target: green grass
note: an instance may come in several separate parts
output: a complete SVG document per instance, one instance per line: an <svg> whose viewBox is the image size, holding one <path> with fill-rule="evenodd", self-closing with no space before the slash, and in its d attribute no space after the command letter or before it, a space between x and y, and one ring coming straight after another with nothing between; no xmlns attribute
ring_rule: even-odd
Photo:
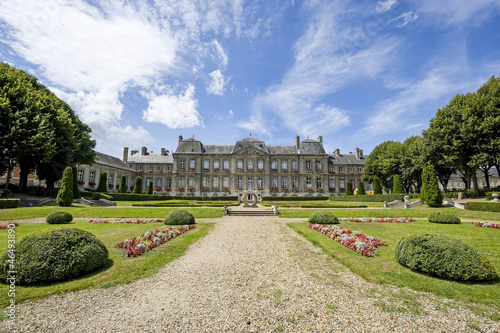
<svg viewBox="0 0 500 333"><path fill-rule="evenodd" d="M451 207L433 208L425 206L419 206L414 208L408 209L365 209L361 208L353 209L335 209L330 211L337 217L343 217L347 218L352 217L391 217L395 218L399 217L426 218L433 212L444 212L454 214L463 220L486 221L500 221L500 213L491 212L469 211ZM292 209L282 208L280 211L280 217L285 218L309 218L309 216L317 210L315 209Z"/></svg>
<svg viewBox="0 0 500 333"><path fill-rule="evenodd" d="M372 207L383 208L385 203L377 202L365 202L331 201L327 201L323 200L319 201L309 201L311 200L303 201L282 201L278 199L271 201L267 200L267 201L261 203L262 206L275 206L284 207L321 208L359 208Z"/></svg>
<svg viewBox="0 0 500 333"><path fill-rule="evenodd" d="M64 210L70 212L74 218L109 218L113 217L120 218L164 218L170 212L177 208L127 207L91 207L81 204L74 204L69 207L50 206L32 207L9 209L0 210L0 221L46 217L51 212L57 210ZM185 208L196 218L213 218L222 217L223 213L223 208Z"/></svg>
<svg viewBox="0 0 500 333"><path fill-rule="evenodd" d="M388 245L377 248L375 258L366 258L317 232L307 227L307 223L288 223L287 225L335 259L366 280L374 283L394 285L401 287L408 287L414 290L427 292L461 301L472 302L482 305L480 310L474 304L470 305L473 310L480 313L487 311L486 315L495 320L500 320L500 280L489 283L463 283L439 279L414 272L399 264L394 258L394 253L396 245L403 236L418 233L433 233L446 235L460 239L477 247L489 260L500 275L500 231L493 229L475 227L470 223L465 223L453 225L434 224L424 220L408 223L367 223L341 222L342 226L386 241Z"/></svg>
<svg viewBox="0 0 500 333"><path fill-rule="evenodd" d="M112 261L111 265L88 275L68 281L41 286L16 286L15 295L16 303L20 303L28 299L34 299L68 291L73 291L91 288L106 288L135 281L152 275L171 261L183 255L190 245L206 235L213 227L214 223L198 223L195 228L136 258L125 257L123 250L116 247L117 243L123 240L160 227L164 223L136 224L92 224L85 221L76 221L70 224L63 225L50 225L43 223L20 223L20 226L15 228L16 241L20 241L25 236L43 229L50 228L75 227L91 232L104 242L109 251L109 257ZM0 254L7 250L7 229L1 229L0 234ZM0 298L0 308L5 308L10 300L6 296ZM0 295L8 295L7 285L0 284Z"/></svg>

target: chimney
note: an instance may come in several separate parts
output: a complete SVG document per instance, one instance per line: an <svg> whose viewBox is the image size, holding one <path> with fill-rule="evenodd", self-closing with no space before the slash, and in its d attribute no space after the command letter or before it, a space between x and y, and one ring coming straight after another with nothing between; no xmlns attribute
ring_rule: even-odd
<svg viewBox="0 0 500 333"><path fill-rule="evenodd" d="M323 143L323 137L321 134L318 138L318 140L322 145Z"/></svg>
<svg viewBox="0 0 500 333"><path fill-rule="evenodd" d="M147 155L147 148L146 147L142 147L141 154L142 155Z"/></svg>
<svg viewBox="0 0 500 333"><path fill-rule="evenodd" d="M180 142L184 140L183 139L182 135L179 135L179 141L177 142L182 143Z"/></svg>
<svg viewBox="0 0 500 333"><path fill-rule="evenodd" d="M161 155L164 156L165 154L165 148L161 148Z"/></svg>
<svg viewBox="0 0 500 333"><path fill-rule="evenodd" d="M127 163L128 157L128 152L129 148L128 147L124 147L123 154L123 159L122 159L124 163Z"/></svg>
<svg viewBox="0 0 500 333"><path fill-rule="evenodd" d="M360 150L357 146L355 149L355 156L358 161L360 158Z"/></svg>
<svg viewBox="0 0 500 333"><path fill-rule="evenodd" d="M336 156L340 156L340 149L338 148L334 151L334 155Z"/></svg>
<svg viewBox="0 0 500 333"><path fill-rule="evenodd" d="M297 149L297 151L300 147L300 136L296 136L295 141L295 145Z"/></svg>
<svg viewBox="0 0 500 333"><path fill-rule="evenodd" d="M131 152L131 156L132 156L138 153L138 150L132 150Z"/></svg>

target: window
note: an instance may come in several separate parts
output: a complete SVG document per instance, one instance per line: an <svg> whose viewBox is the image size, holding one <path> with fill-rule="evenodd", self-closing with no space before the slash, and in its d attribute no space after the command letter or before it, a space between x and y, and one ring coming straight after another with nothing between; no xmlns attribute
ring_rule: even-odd
<svg viewBox="0 0 500 333"><path fill-rule="evenodd" d="M339 182L339 186L341 189L345 189L345 184L344 180L340 180Z"/></svg>
<svg viewBox="0 0 500 333"><path fill-rule="evenodd" d="M258 164L258 169L263 170L264 168L264 162L263 160L259 160L257 164Z"/></svg>
<svg viewBox="0 0 500 333"><path fill-rule="evenodd" d="M207 177L203 177L202 180L202 187L208 187L208 181Z"/></svg>
<svg viewBox="0 0 500 333"><path fill-rule="evenodd" d="M330 173L334 173L334 166L329 166L329 171Z"/></svg>
<svg viewBox="0 0 500 333"><path fill-rule="evenodd" d="M180 187L184 186L184 177L179 177L178 180L178 186Z"/></svg>
<svg viewBox="0 0 500 333"><path fill-rule="evenodd" d="M190 160L189 168L192 169L196 168L195 167L195 160Z"/></svg>
<svg viewBox="0 0 500 333"><path fill-rule="evenodd" d="M272 188L277 188L278 186L278 182L276 177L273 177L272 180Z"/></svg>
<svg viewBox="0 0 500 333"><path fill-rule="evenodd" d="M272 170L277 170L278 166L276 165L278 165L277 161L273 161L272 160L271 165Z"/></svg>
<svg viewBox="0 0 500 333"><path fill-rule="evenodd" d="M136 170L143 170L143 166L141 165L137 167L139 168Z"/></svg>
<svg viewBox="0 0 500 333"><path fill-rule="evenodd" d="M316 187L317 189L322 188L322 178L317 178L316 181Z"/></svg>
<svg viewBox="0 0 500 333"><path fill-rule="evenodd" d="M281 184L282 188L288 188L288 179L287 177L283 177L281 180Z"/></svg>
<svg viewBox="0 0 500 333"><path fill-rule="evenodd" d="M223 165L224 165L224 169L227 170L229 170L230 166L230 165L228 160L224 160Z"/></svg>
<svg viewBox="0 0 500 333"><path fill-rule="evenodd" d="M165 187L166 186L167 187L171 187L171 178L167 178L166 181Z"/></svg>
<svg viewBox="0 0 500 333"><path fill-rule="evenodd" d="M189 187L193 187L194 185L194 177L189 177L188 180L188 185Z"/></svg>
<svg viewBox="0 0 500 333"><path fill-rule="evenodd" d="M161 179L158 179L156 183L156 187L161 187L162 186L162 182Z"/></svg>
<svg viewBox="0 0 500 333"><path fill-rule="evenodd" d="M220 166L219 165L219 160L214 160L213 165L214 170L218 170Z"/></svg>
<svg viewBox="0 0 500 333"><path fill-rule="evenodd" d="M214 177L212 181L213 185L214 188L218 188L219 186L219 177Z"/></svg>
<svg viewBox="0 0 500 333"><path fill-rule="evenodd" d="M93 171L91 171L89 175L89 180L90 182L94 182L95 180L95 172Z"/></svg>
<svg viewBox="0 0 500 333"><path fill-rule="evenodd" d="M363 168L362 167L358 167L357 170L359 173L363 171Z"/></svg>
<svg viewBox="0 0 500 333"><path fill-rule="evenodd" d="M294 159L291 163L291 166L292 170L296 170L298 169L297 165L297 161L295 160Z"/></svg>
<svg viewBox="0 0 500 333"><path fill-rule="evenodd" d="M171 165L167 165L166 169L167 171L171 171L172 170L172 166Z"/></svg>
<svg viewBox="0 0 500 333"><path fill-rule="evenodd" d="M253 165L253 160L248 160L247 163L247 169L249 170L253 170L254 164Z"/></svg>
<svg viewBox="0 0 500 333"><path fill-rule="evenodd" d="M113 174L110 174L109 177L108 182L109 184L113 184Z"/></svg>
<svg viewBox="0 0 500 333"><path fill-rule="evenodd" d="M353 173L354 171L353 167L348 167L348 171L349 173Z"/></svg>
<svg viewBox="0 0 500 333"><path fill-rule="evenodd" d="M281 169L286 171L288 169L287 165L287 161L282 161L281 164Z"/></svg>
<svg viewBox="0 0 500 333"><path fill-rule="evenodd" d="M79 181L83 181L83 173L84 173L83 169L79 169L78 172L77 180Z"/></svg>
<svg viewBox="0 0 500 333"><path fill-rule="evenodd" d="M335 187L335 181L334 179L330 179L329 184L329 188L334 189Z"/></svg>
<svg viewBox="0 0 500 333"><path fill-rule="evenodd" d="M182 158L179 162L179 168L181 169L185 169L185 160L183 159Z"/></svg>
<svg viewBox="0 0 500 333"><path fill-rule="evenodd" d="M306 170L311 170L311 165L312 165L310 160L306 160L305 164L306 166Z"/></svg>
<svg viewBox="0 0 500 333"><path fill-rule="evenodd" d="M162 170L163 172L163 166L157 166L157 171L161 172Z"/></svg>
<svg viewBox="0 0 500 333"><path fill-rule="evenodd" d="M306 179L306 188L312 188L312 178L308 177Z"/></svg>
<svg viewBox="0 0 500 333"><path fill-rule="evenodd" d="M339 172L344 172L344 168L341 166L339 166Z"/></svg>
<svg viewBox="0 0 500 333"><path fill-rule="evenodd" d="M238 177L237 180L237 188L242 188L242 184L243 182L242 177Z"/></svg>
<svg viewBox="0 0 500 333"><path fill-rule="evenodd" d="M223 180L223 187L229 187L229 179L228 177L224 177Z"/></svg>
<svg viewBox="0 0 500 333"><path fill-rule="evenodd" d="M204 160L203 167L204 170L208 170L210 165L210 161L208 160Z"/></svg>
<svg viewBox="0 0 500 333"><path fill-rule="evenodd" d="M237 160L237 169L243 169L243 160Z"/></svg>
<svg viewBox="0 0 500 333"><path fill-rule="evenodd" d="M153 171L153 166L148 166L147 170L149 171Z"/></svg>
<svg viewBox="0 0 500 333"><path fill-rule="evenodd" d="M263 188L264 186L263 177L258 177L258 182L257 184L258 188Z"/></svg>
<svg viewBox="0 0 500 333"><path fill-rule="evenodd" d="M296 177L292 177L292 188L298 188L298 178Z"/></svg>
<svg viewBox="0 0 500 333"><path fill-rule="evenodd" d="M247 190L252 191L253 189L253 177L248 177L247 180Z"/></svg>
<svg viewBox="0 0 500 333"><path fill-rule="evenodd" d="M315 163L316 170L321 170L321 161L317 160Z"/></svg>

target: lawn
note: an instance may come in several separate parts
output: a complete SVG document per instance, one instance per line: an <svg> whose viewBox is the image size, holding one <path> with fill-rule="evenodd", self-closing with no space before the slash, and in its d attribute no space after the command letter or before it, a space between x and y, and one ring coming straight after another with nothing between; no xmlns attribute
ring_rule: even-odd
<svg viewBox="0 0 500 333"><path fill-rule="evenodd" d="M69 207L48 206L7 209L0 210L0 221L45 217L51 212L55 210L64 210L70 212L74 218L108 218L112 217L121 218L163 218L176 208L136 207L92 207L81 204L74 204ZM223 208L187 208L186 210L193 214L194 218L213 218L222 217L223 213Z"/></svg>
<svg viewBox="0 0 500 333"><path fill-rule="evenodd" d="M437 295L463 301L476 312L486 315L495 320L500 320L500 279L490 283L463 283L443 280L414 272L399 264L394 258L395 247L403 236L419 233L433 233L446 235L460 239L475 246L485 255L500 275L500 230L476 227L470 223L466 222L456 225L434 224L422 219L412 223L369 223L341 222L342 226L386 241L388 245L376 249L374 258L367 258L326 237L320 233L308 228L306 223L288 223L287 225L311 242L322 249L327 254L347 267L353 272L368 281L380 284L388 284L433 293ZM365 215L373 217L373 213Z"/></svg>
<svg viewBox="0 0 500 333"><path fill-rule="evenodd" d="M68 291L73 291L90 288L105 288L138 280L152 275L171 261L183 255L190 245L206 235L213 227L214 223L197 223L195 228L136 258L125 257L123 250L116 247L117 243L141 234L146 231L158 228L165 224L161 223L135 224L92 224L83 220L78 220L66 225L50 225L43 223L20 223L20 226L15 228L16 241L20 241L26 235L48 228L76 227L91 232L104 242L109 251L110 265L88 275L70 281L41 286L16 286L15 296L16 302L20 303L28 299L34 299ZM7 240L8 229L0 229L0 240ZM0 309L8 305L9 300L6 296L0 298ZM0 295L8 295L7 285L0 284ZM0 241L0 253L4 253L7 248L7 241ZM92 216L102 216L95 212ZM145 217L143 214L136 217Z"/></svg>

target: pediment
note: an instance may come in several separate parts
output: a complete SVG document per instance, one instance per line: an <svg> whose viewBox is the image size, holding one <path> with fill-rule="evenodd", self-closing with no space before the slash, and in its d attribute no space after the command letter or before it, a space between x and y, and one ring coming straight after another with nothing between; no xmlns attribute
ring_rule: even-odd
<svg viewBox="0 0 500 333"><path fill-rule="evenodd" d="M235 155L268 155L268 152L259 149L254 147L249 147L245 148L236 152Z"/></svg>

